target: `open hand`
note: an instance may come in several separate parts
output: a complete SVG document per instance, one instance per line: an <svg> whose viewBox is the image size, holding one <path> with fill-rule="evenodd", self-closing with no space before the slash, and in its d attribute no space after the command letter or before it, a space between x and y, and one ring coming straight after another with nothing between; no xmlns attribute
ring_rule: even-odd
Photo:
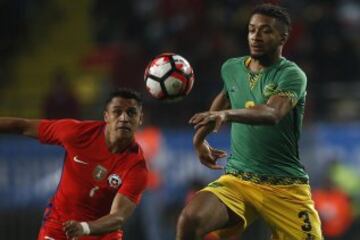
<svg viewBox="0 0 360 240"><path fill-rule="evenodd" d="M201 163L211 169L217 170L222 169L223 169L223 166L217 164L217 160L226 156L227 155L225 151L220 150L213 148L209 145L207 141L203 141L201 144L195 145L195 149Z"/></svg>

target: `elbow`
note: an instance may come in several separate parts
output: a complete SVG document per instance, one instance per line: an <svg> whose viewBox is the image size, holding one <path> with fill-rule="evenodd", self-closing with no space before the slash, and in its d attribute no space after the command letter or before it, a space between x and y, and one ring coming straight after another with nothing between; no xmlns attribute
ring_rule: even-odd
<svg viewBox="0 0 360 240"><path fill-rule="evenodd" d="M115 224L114 228L115 226L115 230L119 230L122 229L123 226L125 221L124 217L119 217L117 218L116 219Z"/></svg>
<svg viewBox="0 0 360 240"><path fill-rule="evenodd" d="M269 115L266 122L268 123L266 124L272 125L276 125L281 121L282 117L280 114L276 113L273 113Z"/></svg>
<svg viewBox="0 0 360 240"><path fill-rule="evenodd" d="M282 119L278 118L274 118L274 120L273 118L270 124L273 125L277 125L280 121Z"/></svg>

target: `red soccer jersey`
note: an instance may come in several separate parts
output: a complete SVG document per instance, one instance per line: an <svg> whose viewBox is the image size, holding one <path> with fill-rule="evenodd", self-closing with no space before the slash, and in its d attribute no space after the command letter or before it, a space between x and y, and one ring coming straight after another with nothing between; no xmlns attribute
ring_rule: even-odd
<svg viewBox="0 0 360 240"><path fill-rule="evenodd" d="M66 152L61 179L56 192L45 215L43 228L56 230L57 232L62 231L62 223L70 219L78 221L89 221L94 220L103 216L109 214L113 199L117 193L121 193L137 204L147 184L148 170L140 146L135 142L123 152L114 154L109 151L106 144L104 131L105 127L105 123L100 121L79 121L67 119L54 121L46 120L42 120L39 127L39 138L42 143L62 145Z"/></svg>

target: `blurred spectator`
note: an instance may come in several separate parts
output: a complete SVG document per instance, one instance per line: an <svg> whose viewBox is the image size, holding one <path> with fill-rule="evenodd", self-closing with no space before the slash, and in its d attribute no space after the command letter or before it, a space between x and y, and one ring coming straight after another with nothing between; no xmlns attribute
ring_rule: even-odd
<svg viewBox="0 0 360 240"><path fill-rule="evenodd" d="M43 107L43 111L44 117L49 119L70 118L74 118L76 119L80 117L80 110L78 101L70 85L68 77L64 70L60 69L54 72L52 78L53 78L51 84L50 89L47 95L44 100Z"/></svg>
<svg viewBox="0 0 360 240"><path fill-rule="evenodd" d="M319 213L322 223L322 227L324 236L329 240L335 240L346 239L342 237L344 237L352 222L352 214L351 203L349 198L347 194L340 189L334 186L329 178L327 178L326 182L322 188L318 188L313 191L313 199L315 203L315 206Z"/></svg>
<svg viewBox="0 0 360 240"><path fill-rule="evenodd" d="M334 160L329 163L323 183L321 187L314 190L313 193L313 198L315 202L315 206L317 209L322 220L322 225L324 234L327 238L325 239L336 240L347 240L358 239L360 232L359 225L360 227L360 216L359 212L360 202L360 176L356 169L344 165L341 161Z"/></svg>
<svg viewBox="0 0 360 240"><path fill-rule="evenodd" d="M330 172L331 180L335 186L341 189L351 198L353 210L357 221L360 223L360 174L358 169L342 164L341 161L334 161L331 163Z"/></svg>

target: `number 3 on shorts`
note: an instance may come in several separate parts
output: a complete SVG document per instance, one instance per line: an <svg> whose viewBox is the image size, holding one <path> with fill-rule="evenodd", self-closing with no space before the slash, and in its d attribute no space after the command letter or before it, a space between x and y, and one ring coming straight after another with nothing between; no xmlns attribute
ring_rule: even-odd
<svg viewBox="0 0 360 240"><path fill-rule="evenodd" d="M307 211L300 211L298 215L299 218L303 219L304 224L301 227L302 230L307 232L311 231L312 228L309 215Z"/></svg>

